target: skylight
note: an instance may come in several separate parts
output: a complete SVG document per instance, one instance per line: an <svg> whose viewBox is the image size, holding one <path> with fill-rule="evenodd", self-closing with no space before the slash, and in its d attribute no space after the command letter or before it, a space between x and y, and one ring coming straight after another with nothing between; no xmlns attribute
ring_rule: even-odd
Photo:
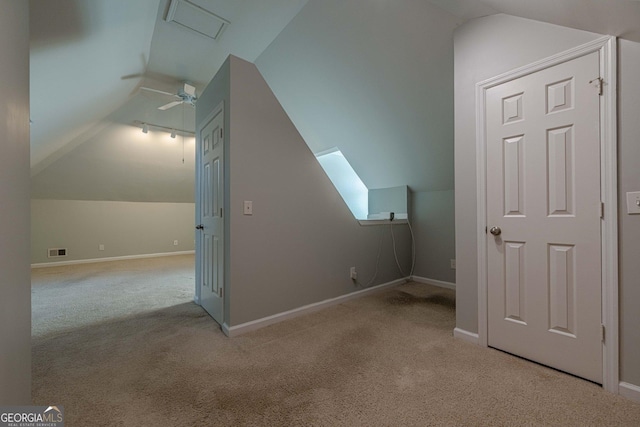
<svg viewBox="0 0 640 427"><path fill-rule="evenodd" d="M368 190L340 150L335 148L315 155L318 161L344 200L356 219L362 220L367 219L368 211Z"/></svg>

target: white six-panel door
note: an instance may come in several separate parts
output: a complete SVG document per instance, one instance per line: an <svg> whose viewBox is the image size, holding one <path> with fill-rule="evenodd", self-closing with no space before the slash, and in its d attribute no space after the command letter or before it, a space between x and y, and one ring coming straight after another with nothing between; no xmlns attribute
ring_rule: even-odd
<svg viewBox="0 0 640 427"><path fill-rule="evenodd" d="M224 319L223 307L224 260L223 207L224 196L223 177L223 122L223 108L212 119L199 129L198 142L199 175L198 192L196 199L196 207L198 214L200 234L198 239L196 259L198 275L197 279L200 290L200 304L220 325Z"/></svg>
<svg viewBox="0 0 640 427"><path fill-rule="evenodd" d="M599 95L595 80L599 75L599 55L593 53L488 89L486 100L487 164L487 232L494 228L487 241L488 345L545 364L596 382L602 383L601 304L601 223Z"/></svg>

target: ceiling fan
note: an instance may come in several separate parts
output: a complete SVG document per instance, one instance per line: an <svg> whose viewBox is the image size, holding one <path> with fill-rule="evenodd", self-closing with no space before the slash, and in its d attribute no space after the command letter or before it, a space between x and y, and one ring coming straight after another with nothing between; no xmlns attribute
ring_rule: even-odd
<svg viewBox="0 0 640 427"><path fill-rule="evenodd" d="M141 90L143 90L161 94L172 97L177 99L157 108L160 110L166 110L181 104L188 104L195 108L196 101L197 99L196 88L188 83L184 83L182 88L180 88L176 94L171 93L151 88L145 87L140 87Z"/></svg>

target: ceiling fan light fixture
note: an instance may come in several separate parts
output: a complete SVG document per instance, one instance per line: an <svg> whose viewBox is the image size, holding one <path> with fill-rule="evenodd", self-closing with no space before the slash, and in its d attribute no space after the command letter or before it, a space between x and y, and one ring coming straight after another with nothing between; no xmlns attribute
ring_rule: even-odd
<svg viewBox="0 0 640 427"><path fill-rule="evenodd" d="M140 90L156 93L163 95L169 96L175 99L175 100L167 103L157 108L164 111L185 103L195 107L197 99L196 87L187 83L183 83L183 87L178 90L177 93L171 93L156 89L147 87L140 87Z"/></svg>
<svg viewBox="0 0 640 427"><path fill-rule="evenodd" d="M149 129L148 124L144 123L143 122L142 131L143 133L147 134Z"/></svg>

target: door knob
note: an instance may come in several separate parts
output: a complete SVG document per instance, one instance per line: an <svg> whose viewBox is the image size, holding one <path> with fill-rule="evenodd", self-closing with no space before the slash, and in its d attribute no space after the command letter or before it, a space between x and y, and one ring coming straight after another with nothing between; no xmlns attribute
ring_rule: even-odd
<svg viewBox="0 0 640 427"><path fill-rule="evenodd" d="M491 227L490 230L489 230L492 235L497 236L501 234L501 230L500 227L499 227L493 226L495 227Z"/></svg>
<svg viewBox="0 0 640 427"><path fill-rule="evenodd" d="M195 228L199 230L203 230L204 228L204 227L201 223L199 226L198 224Z"/></svg>

